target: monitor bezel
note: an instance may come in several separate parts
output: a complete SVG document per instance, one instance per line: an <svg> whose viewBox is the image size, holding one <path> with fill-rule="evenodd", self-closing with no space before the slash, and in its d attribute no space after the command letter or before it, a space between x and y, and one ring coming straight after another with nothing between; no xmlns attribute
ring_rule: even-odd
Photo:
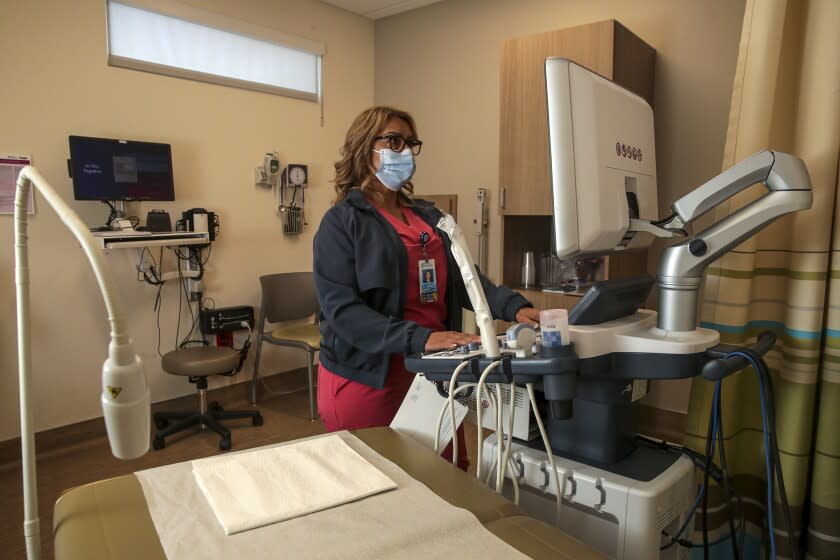
<svg viewBox="0 0 840 560"><path fill-rule="evenodd" d="M170 202L175 200L174 185L174 174L171 144L155 142L96 137L77 135L69 135L68 140L70 155L68 162L71 173L74 195L74 199L80 201L124 201L128 202L139 201L166 201ZM145 146L165 147L167 157L169 180L167 197L122 196L109 196L93 197L80 192L77 176L77 170L73 161L74 141L91 141L105 144L124 145L141 148Z"/></svg>

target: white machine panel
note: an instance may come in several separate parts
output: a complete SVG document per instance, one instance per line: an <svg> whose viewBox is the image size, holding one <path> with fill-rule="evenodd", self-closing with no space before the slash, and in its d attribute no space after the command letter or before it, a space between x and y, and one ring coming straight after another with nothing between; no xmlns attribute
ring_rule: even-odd
<svg viewBox="0 0 840 560"><path fill-rule="evenodd" d="M681 560L689 557L688 549L675 545L663 551L658 550L664 540L662 530L674 535L685 519L696 494L693 480L694 466L684 455L657 477L648 482L642 482L557 456L555 460L562 488L562 504L558 513L556 505L557 490L553 476L548 475L551 467L545 452L514 443L511 457L519 470L520 506L530 515L557 527L610 556L619 560L653 559L662 560ZM483 469L491 469L496 459L496 434L486 438L482 451ZM505 495L511 498L511 486L509 482L505 485Z"/></svg>
<svg viewBox="0 0 840 560"><path fill-rule="evenodd" d="M652 221L658 219L653 112L645 100L602 77L565 59L554 58L545 60L554 220L554 251L559 258L566 258L583 253L598 253L650 246L653 236L647 233L627 231L631 225L627 193L638 207L638 219Z"/></svg>
<svg viewBox="0 0 840 560"><path fill-rule="evenodd" d="M513 436L518 439L526 441L539 437L539 432L533 417L527 391L524 387L516 386L514 393L514 413ZM495 415L487 412L492 409L486 395L483 395L481 404L485 411L482 417L482 424L485 429L496 430ZM503 407L502 410L503 426L507 426L509 417L510 391L508 385L501 385ZM467 418L475 424L477 417L476 410L477 404L474 390L470 397L458 400L469 408Z"/></svg>
<svg viewBox="0 0 840 560"><path fill-rule="evenodd" d="M657 328L657 312L641 309L632 315L596 325L570 325L571 338L575 346L575 351L579 358L584 359L617 352L664 354L691 354L703 352L719 343L720 337L718 332L710 329L698 328L692 331L668 331Z"/></svg>

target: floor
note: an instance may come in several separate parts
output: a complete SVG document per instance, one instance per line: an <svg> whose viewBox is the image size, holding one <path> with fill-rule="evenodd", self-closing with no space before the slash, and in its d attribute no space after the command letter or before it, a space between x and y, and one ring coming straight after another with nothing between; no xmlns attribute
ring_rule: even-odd
<svg viewBox="0 0 840 560"><path fill-rule="evenodd" d="M41 526L42 559L53 558L52 536L52 511L54 503L63 491L78 485L131 473L140 470L218 454L218 435L206 430L200 433L190 432L168 438L166 448L157 451L151 450L143 457L130 461L121 461L111 455L107 439L103 436L83 437L69 445L38 450L37 470L39 511ZM285 394L263 394L258 407L264 418L264 425L254 428L249 420L227 421L226 425L231 429L234 451L319 434L325 431L320 421L310 422L308 396L305 390L289 393L306 386L305 376L300 374L283 374L268 379L271 389ZM0 502L3 506L0 516L0 557L10 560L26 558L23 530L23 502L21 484L21 465L19 460L0 464ZM247 384L243 383L228 389L221 404L228 410L249 409L246 390ZM154 410L188 410L197 405L196 397L190 396L152 406ZM475 457L475 429L467 426L468 450L470 457Z"/></svg>

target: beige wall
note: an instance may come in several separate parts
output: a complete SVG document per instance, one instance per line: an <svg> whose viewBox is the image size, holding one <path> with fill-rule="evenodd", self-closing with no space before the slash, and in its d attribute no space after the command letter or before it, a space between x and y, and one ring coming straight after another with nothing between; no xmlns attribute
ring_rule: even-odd
<svg viewBox="0 0 840 560"><path fill-rule="evenodd" d="M476 186L491 190L490 273L499 271L497 202L499 54L503 39L615 17L657 49L656 104L660 202L670 201L719 170L744 1L649 0L633 3L605 0L453 0L374 22L320 3L306 0L244 0L235 4L224 0L191 0L192 5L325 43L325 126L321 128L319 106L307 102L110 67L105 64L104 1L33 0L29 2L4 2L0 31L3 119L0 128L0 153L29 153L44 176L89 224L99 224L105 217L104 205L73 201L71 181L66 177L67 135L76 134L167 142L173 145L177 202L139 204L128 209L139 215L160 206L176 217L184 209L199 206L218 212L223 226L208 267L207 294L220 306L259 303L259 274L311 269L311 237L332 196L332 165L350 120L371 102L399 104L416 114L425 144L416 180L419 193L459 193L459 222L472 223ZM37 214L30 219L35 428L42 430L99 416L99 374L108 338L104 307L81 251L51 211L36 195ZM154 402L190 393L193 387L160 371L154 309L155 288L134 281L135 252L111 251L108 257L130 316L129 327L148 372ZM266 150L278 150L283 160L310 164L309 227L299 239L283 237L275 211L276 199L252 185L252 170ZM18 434L12 218L0 215L0 311L6 319L0 339L0 442ZM172 349L177 315L177 287L163 289L161 352ZM658 407L684 410L686 386L666 384L654 389L647 400ZM303 365L295 355L268 348L266 365L275 372Z"/></svg>
<svg viewBox="0 0 840 560"><path fill-rule="evenodd" d="M459 223L471 224L475 216L475 188L486 187L491 193L490 253L488 271L497 279L500 271L498 202L499 60L503 40L608 19L616 19L656 49L655 108L659 197L662 216L671 202L720 171L727 119L744 6L744 0L645 0L637 3L618 0L449 0L421 9L377 21L375 41L376 57L375 102L401 106L414 114L424 146L414 183L417 193L458 193ZM654 384L646 403L681 412L687 408L688 383L680 381Z"/></svg>
<svg viewBox="0 0 840 560"><path fill-rule="evenodd" d="M33 0L26 2L4 1L0 21L0 73L4 87L0 88L0 152L31 154L38 169L89 225L103 223L107 208L96 202L75 202L65 163L68 153L67 135L74 134L172 143L176 184L176 202L138 204L128 208L142 217L151 208L166 208L174 218L190 207L204 207L219 213L222 226L220 239L214 244L206 278L207 294L219 306L259 303L259 274L311 269L311 241L319 220L332 198L332 165L351 119L373 100L374 25L370 21L319 2L299 0L191 0L194 6L325 43L325 127L320 126L320 107L314 103L106 66L104 0ZM35 426L40 430L101 416L99 372L106 354L108 335L104 306L82 252L49 207L36 195L37 214L31 218L30 236ZM195 391L185 380L161 372L154 312L155 288L134 280L135 250L111 251L108 257L130 316L129 330L147 367L154 402ZM0 311L4 317L0 340L0 441L19 435L12 217L3 214L0 221ZM309 226L299 238L283 237L276 213L276 198L253 185L253 168L268 150L278 150L282 161L310 164ZM177 286L164 286L161 352L173 349L178 301ZM268 348L266 366L275 371L303 366L303 359Z"/></svg>

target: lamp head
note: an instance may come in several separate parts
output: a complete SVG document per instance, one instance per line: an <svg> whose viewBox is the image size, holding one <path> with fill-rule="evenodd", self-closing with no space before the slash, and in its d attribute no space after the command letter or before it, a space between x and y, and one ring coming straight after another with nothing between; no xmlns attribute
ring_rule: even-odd
<svg viewBox="0 0 840 560"><path fill-rule="evenodd" d="M107 433L113 455L120 459L134 459L143 455L149 450L150 432L150 393L142 362L134 351L130 339L123 342L112 340L109 347L109 358L104 362L102 371L103 389L101 398Z"/></svg>

